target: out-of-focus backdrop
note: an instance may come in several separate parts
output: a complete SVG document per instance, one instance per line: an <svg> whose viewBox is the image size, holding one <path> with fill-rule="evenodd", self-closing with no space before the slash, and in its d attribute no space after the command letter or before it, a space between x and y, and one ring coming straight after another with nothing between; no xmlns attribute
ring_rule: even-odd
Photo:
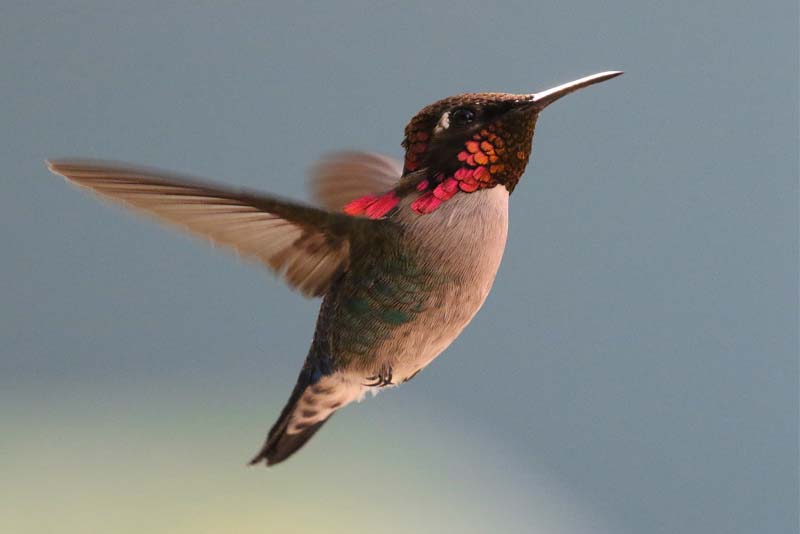
<svg viewBox="0 0 800 534"><path fill-rule="evenodd" d="M630 1L430 3L3 2L0 6L0 393L0 531L9 533L430 532L644 533L791 532L797 525L797 341L798 7L795 1ZM626 70L625 76L570 96L546 111L539 121L532 163L512 198L510 240L495 288L478 317L446 353L412 383L339 413L298 456L272 470L245 467L287 398L307 349L318 304L293 294L262 269L82 194L46 171L43 159L55 156L84 156L138 162L302 199L307 168L322 154L339 149L367 149L399 156L402 128L419 108L443 96L468 91L531 92L608 68Z"/></svg>

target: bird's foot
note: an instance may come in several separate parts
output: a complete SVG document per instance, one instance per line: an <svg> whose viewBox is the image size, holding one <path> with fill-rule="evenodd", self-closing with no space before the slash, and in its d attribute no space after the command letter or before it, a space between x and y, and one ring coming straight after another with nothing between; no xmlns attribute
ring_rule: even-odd
<svg viewBox="0 0 800 534"><path fill-rule="evenodd" d="M371 387L384 387L389 385L393 385L392 378L392 370L391 366L387 366L382 368L377 375L372 376L365 378L368 382L363 384L364 386Z"/></svg>

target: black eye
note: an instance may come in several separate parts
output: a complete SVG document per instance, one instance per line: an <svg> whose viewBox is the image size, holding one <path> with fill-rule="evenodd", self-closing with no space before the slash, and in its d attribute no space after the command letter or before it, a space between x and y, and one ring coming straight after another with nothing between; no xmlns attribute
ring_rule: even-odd
<svg viewBox="0 0 800 534"><path fill-rule="evenodd" d="M450 122L458 126L465 126L470 124L474 122L477 117L477 113L473 109L462 107L463 108L458 108L452 111L450 115Z"/></svg>

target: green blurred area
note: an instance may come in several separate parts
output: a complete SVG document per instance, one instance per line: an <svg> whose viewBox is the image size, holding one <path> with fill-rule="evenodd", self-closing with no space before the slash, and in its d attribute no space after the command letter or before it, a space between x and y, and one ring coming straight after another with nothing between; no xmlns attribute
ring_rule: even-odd
<svg viewBox="0 0 800 534"><path fill-rule="evenodd" d="M0 399L12 417L5 420L0 463L2 478L0 505L0 532L35 534L103 532L128 533L244 533L287 532L291 533L492 532L501 524L504 531L553 533L606 531L583 509L538 468L534 458L509 454L476 428L467 434L431 415L421 403L410 403L405 418L366 434L355 429L381 414L378 410L365 414L367 405L358 405L337 416L337 425L329 425L306 449L286 463L273 468L244 466L259 444L265 424L242 415L264 412L247 404L255 399L208 384L174 388L165 383L129 384L109 390L79 381L71 389L50 388L48 398L26 398L26 386L15 392L13 404L6 390ZM201 406L191 405L201 388L214 400ZM381 395L394 396L402 393L390 391Z"/></svg>

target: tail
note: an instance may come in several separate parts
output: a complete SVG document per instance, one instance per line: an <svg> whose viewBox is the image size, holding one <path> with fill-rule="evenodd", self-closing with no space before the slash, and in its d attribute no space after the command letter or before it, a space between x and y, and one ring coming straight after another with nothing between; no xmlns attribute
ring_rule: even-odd
<svg viewBox="0 0 800 534"><path fill-rule="evenodd" d="M306 367L300 374L298 381L287 403L276 422L270 430L264 445L257 455L250 461L250 466L265 461L268 467L281 462L288 458L301 448L319 429L335 411L358 397L360 387L355 388L338 373L323 375L316 369Z"/></svg>

